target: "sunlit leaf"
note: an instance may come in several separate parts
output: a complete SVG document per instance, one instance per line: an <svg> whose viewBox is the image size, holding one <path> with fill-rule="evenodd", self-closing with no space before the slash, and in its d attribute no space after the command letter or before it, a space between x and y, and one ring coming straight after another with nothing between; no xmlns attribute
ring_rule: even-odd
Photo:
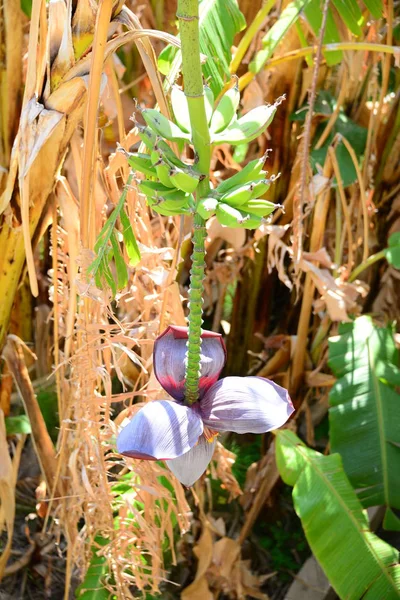
<svg viewBox="0 0 400 600"><path fill-rule="evenodd" d="M131 266L135 266L140 261L141 257L140 252L132 227L131 223L126 213L124 208L122 207L120 214L120 219L122 224L123 230L122 229L123 239L125 244L125 248L129 258L129 262Z"/></svg>
<svg viewBox="0 0 400 600"><path fill-rule="evenodd" d="M398 561L398 551L372 533L369 528L368 518L361 505L343 469L341 458L338 454L325 456L305 446L293 432L286 430L277 431L276 453L278 466L282 479L293 487L293 499L296 512L300 519L308 542L312 551L339 597L348 600L376 600L380 598L387 600L399 599L400 568Z"/></svg>
<svg viewBox="0 0 400 600"><path fill-rule="evenodd" d="M339 452L342 457L345 470L361 501L365 507L379 505L395 508L400 508L400 419L400 396L394 387L400 383L400 372L398 368L398 355L391 326L377 328L369 316L361 316L353 322L339 326L339 335L329 339L329 365L338 379L329 395L330 408L329 413L331 447L333 452Z"/></svg>
<svg viewBox="0 0 400 600"><path fill-rule="evenodd" d="M280 15L278 19L275 23L269 30L262 40L263 47L255 56L248 69L253 73L257 73L262 69L266 62L272 55L278 45L282 40L290 28L296 21L301 13L306 7L309 4L310 0L295 0L287 5Z"/></svg>
<svg viewBox="0 0 400 600"><path fill-rule="evenodd" d="M389 237L388 244L388 248L385 249L385 254L387 259L389 263L397 269L400 269L400 232L395 232Z"/></svg>

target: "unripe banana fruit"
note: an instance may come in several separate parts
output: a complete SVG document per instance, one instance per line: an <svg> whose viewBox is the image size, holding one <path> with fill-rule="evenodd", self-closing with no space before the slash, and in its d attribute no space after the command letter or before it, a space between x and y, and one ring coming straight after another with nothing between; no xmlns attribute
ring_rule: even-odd
<svg viewBox="0 0 400 600"><path fill-rule="evenodd" d="M220 224L229 227L233 228L237 228L243 220L242 213L237 209L229 205L222 202L218 202L216 209L216 217Z"/></svg>
<svg viewBox="0 0 400 600"><path fill-rule="evenodd" d="M235 187L231 189L219 199L222 202L234 207L239 207L247 202L251 199L253 190L255 185L254 183L246 183Z"/></svg>
<svg viewBox="0 0 400 600"><path fill-rule="evenodd" d="M184 91L174 84L171 91L171 103L174 115L176 122L183 131L189 133L191 132L190 117L189 113L187 100Z"/></svg>
<svg viewBox="0 0 400 600"><path fill-rule="evenodd" d="M273 203L269 201L262 199L250 199L246 204L241 207L241 210L245 211L254 215L260 216L261 217L265 217L271 214L274 210L280 206Z"/></svg>
<svg viewBox="0 0 400 600"><path fill-rule="evenodd" d="M265 174L262 170L267 156L267 152L261 157L251 161L240 171L231 177L219 184L215 191L219 194L225 194L229 190L238 185L251 182L264 176Z"/></svg>
<svg viewBox="0 0 400 600"><path fill-rule="evenodd" d="M270 189L271 180L269 179L262 179L255 182L253 188L251 198L254 199L259 198Z"/></svg>
<svg viewBox="0 0 400 600"><path fill-rule="evenodd" d="M157 177L156 171L152 164L150 156L146 154L136 152L134 153L128 152L120 146L118 149L118 151L124 154L130 166L134 171L138 171L142 173L148 177Z"/></svg>
<svg viewBox="0 0 400 600"><path fill-rule="evenodd" d="M173 188L175 187L170 180L169 175L169 168L164 164L160 155L155 149L151 153L151 160L155 168L157 177L161 183L165 186L169 188Z"/></svg>
<svg viewBox="0 0 400 600"><path fill-rule="evenodd" d="M143 142L149 150L153 150L157 140L157 137L155 133L148 127L146 127L137 123L136 122L136 127L138 131L139 136Z"/></svg>
<svg viewBox="0 0 400 600"><path fill-rule="evenodd" d="M196 173L187 169L183 170L175 167L169 171L169 178L173 185L178 189L183 191L187 193L193 193L197 187L199 182L200 176Z"/></svg>
<svg viewBox="0 0 400 600"><path fill-rule="evenodd" d="M202 218L206 220L214 215L216 211L218 204L218 199L211 197L208 197L200 199L196 206L196 210Z"/></svg>
<svg viewBox="0 0 400 600"><path fill-rule="evenodd" d="M234 121L226 129L219 133L214 133L211 137L211 143L216 144L228 143L234 145L249 142L261 135L272 121L278 106L282 101L284 97L280 97L273 105L266 105L260 106L250 111L244 116L239 119Z"/></svg>
<svg viewBox="0 0 400 600"><path fill-rule="evenodd" d="M147 124L153 132L170 141L178 141L183 140L190 141L190 135L180 129L177 125L170 121L158 111L154 109L142 109L142 115Z"/></svg>
<svg viewBox="0 0 400 600"><path fill-rule="evenodd" d="M236 112L240 101L240 93L236 82L234 87L228 89L219 102L212 116L210 126L210 130L212 133L216 133L220 132L229 126L229 125L236 116Z"/></svg>

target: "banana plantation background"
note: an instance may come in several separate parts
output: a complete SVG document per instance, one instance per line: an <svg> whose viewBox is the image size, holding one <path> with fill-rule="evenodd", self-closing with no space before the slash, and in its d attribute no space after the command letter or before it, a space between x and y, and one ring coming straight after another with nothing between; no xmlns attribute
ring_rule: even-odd
<svg viewBox="0 0 400 600"><path fill-rule="evenodd" d="M203 77L210 114L231 93L241 120L255 108L277 105L271 124L235 139L223 132L213 138L210 173L211 199L203 210L206 223L203 328L223 335L227 357L222 376L258 376L288 390L295 410L281 430L260 434L219 433L209 467L193 486L183 486L164 462L124 458L117 450L117 434L146 402L167 398L153 370L153 343L169 325L186 327L193 244L193 211L152 200L142 174L178 181L187 199L198 183L197 160L181 110L182 65L187 60L179 32L176 1L166 0L2 0L0 10L0 599L66 599L260 600L391 600L400 597L400 373L399 369L400 265L400 4L394 0L200 0L197 20ZM252 224L217 202L220 183L232 176L248 191L255 185L242 169L251 163L262 165L268 179L256 208L275 205ZM171 121L168 142L146 138L152 108L161 112L153 126ZM153 153L176 160L167 170ZM249 195L239 208L255 206ZM194 1L180 0L180 10Z"/></svg>

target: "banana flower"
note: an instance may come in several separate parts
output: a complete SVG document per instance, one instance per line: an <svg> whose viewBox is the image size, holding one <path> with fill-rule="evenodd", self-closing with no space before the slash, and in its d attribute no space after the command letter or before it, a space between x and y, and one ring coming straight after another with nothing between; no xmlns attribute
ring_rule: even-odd
<svg viewBox="0 0 400 600"><path fill-rule="evenodd" d="M257 434L280 428L287 420L295 409L286 390L268 379L257 377L228 377L218 380L226 360L226 349L221 335L210 331L202 332L201 363L198 402L189 406L184 404L186 346L188 331L186 327L169 326L157 339L154 347L153 360L155 375L162 387L174 400L158 400L147 403L119 433L117 441L118 452L126 457L149 460L165 460L168 467L184 485L190 486L203 474L212 458L218 432L252 433Z"/></svg>

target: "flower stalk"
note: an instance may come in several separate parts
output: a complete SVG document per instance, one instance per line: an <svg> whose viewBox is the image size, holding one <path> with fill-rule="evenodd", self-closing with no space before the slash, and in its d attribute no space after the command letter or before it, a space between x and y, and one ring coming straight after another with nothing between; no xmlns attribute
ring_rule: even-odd
<svg viewBox="0 0 400 600"><path fill-rule="evenodd" d="M179 0L177 13L182 49L182 70L185 94L187 98L192 134L192 138L197 160L196 167L205 177L199 184L196 195L196 203L201 198L206 196L209 190L209 174L211 154L210 136L205 107L203 82L200 58L199 29L199 0ZM205 222L197 212L194 217L194 224L192 266L190 274L189 301L189 328L186 361L186 387L185 400L188 405L192 404L198 400L199 390L201 343L202 310L205 266Z"/></svg>

